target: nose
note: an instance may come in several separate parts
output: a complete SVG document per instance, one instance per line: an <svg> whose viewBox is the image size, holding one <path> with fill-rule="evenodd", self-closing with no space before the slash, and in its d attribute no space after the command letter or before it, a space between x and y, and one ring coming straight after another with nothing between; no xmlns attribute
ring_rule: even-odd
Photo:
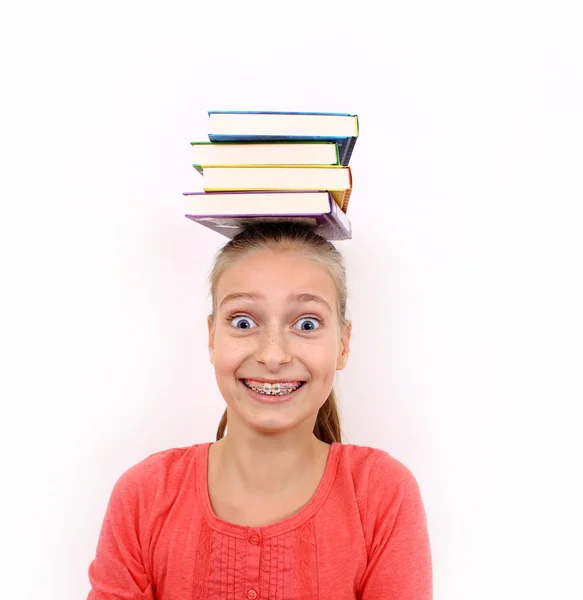
<svg viewBox="0 0 583 600"><path fill-rule="evenodd" d="M281 366L290 362L291 358L288 341L284 333L280 328L274 326L270 328L266 328L260 337L256 355L256 359L261 363L265 365L268 370L274 372L278 370Z"/></svg>

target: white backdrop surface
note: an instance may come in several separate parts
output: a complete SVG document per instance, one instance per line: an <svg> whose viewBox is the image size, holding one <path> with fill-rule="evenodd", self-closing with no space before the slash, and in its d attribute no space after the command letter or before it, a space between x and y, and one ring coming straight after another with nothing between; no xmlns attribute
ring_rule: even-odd
<svg viewBox="0 0 583 600"><path fill-rule="evenodd" d="M207 136L207 109L329 111L358 113L362 130L353 157L354 190L349 211L355 238L339 244L347 260L353 333L352 359L338 381L346 442L381 447L406 464L417 477L425 501L433 553L436 600L494 600L583 598L580 570L583 559L583 404L582 158L583 54L580 7L574 2L361 2L119 2L85 3L59 0L6 6L0 29L2 57L1 164L1 409L0 578L3 596L12 600L71 600L87 597L88 572L111 487L123 471L152 452L212 439L224 407L206 353L207 274L214 254L225 239L185 219L182 191L201 191L201 178L192 168L189 142Z"/></svg>

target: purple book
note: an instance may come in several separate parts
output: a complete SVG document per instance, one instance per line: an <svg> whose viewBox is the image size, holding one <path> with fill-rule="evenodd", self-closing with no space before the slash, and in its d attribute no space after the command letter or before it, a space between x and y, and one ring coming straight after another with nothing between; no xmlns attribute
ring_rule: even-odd
<svg viewBox="0 0 583 600"><path fill-rule="evenodd" d="M292 191L275 190L271 191L198 192L183 193L187 200L187 212L184 216L229 238L233 237L248 224L257 221L278 221L291 220L308 224L314 227L316 233L330 241L351 239L352 235L351 224L346 214L342 211L329 192L308 190Z"/></svg>

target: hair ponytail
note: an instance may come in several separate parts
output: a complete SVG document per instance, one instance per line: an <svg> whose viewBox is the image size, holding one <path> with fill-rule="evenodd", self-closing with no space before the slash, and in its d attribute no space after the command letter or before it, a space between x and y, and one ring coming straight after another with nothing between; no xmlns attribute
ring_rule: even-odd
<svg viewBox="0 0 583 600"><path fill-rule="evenodd" d="M314 429L314 435L323 442L330 444L334 442L342 443L340 420L335 391L331 390L327 400L322 406L318 413Z"/></svg>

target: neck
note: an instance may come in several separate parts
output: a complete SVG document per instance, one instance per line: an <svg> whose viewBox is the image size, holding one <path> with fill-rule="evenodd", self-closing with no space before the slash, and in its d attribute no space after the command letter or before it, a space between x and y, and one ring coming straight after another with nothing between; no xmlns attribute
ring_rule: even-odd
<svg viewBox="0 0 583 600"><path fill-rule="evenodd" d="M312 433L300 439L296 436L244 436L231 432L223 438L212 444L211 449L215 472L220 479L244 493L261 494L275 494L284 493L321 471L326 462L330 446L316 438Z"/></svg>

